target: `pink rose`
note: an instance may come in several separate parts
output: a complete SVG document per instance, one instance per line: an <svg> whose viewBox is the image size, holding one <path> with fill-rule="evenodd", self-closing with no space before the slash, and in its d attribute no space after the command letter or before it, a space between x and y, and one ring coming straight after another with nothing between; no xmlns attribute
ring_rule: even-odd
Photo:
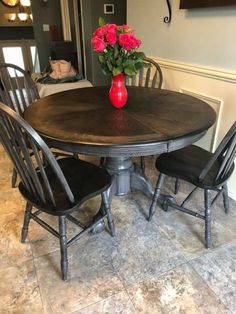
<svg viewBox="0 0 236 314"><path fill-rule="evenodd" d="M108 24L107 26L107 30L108 32L112 32L115 33L117 28L117 25L115 24Z"/></svg>
<svg viewBox="0 0 236 314"><path fill-rule="evenodd" d="M107 25L103 25L103 26L97 28L96 30L93 34L93 35L98 37L103 38L107 32Z"/></svg>
<svg viewBox="0 0 236 314"><path fill-rule="evenodd" d="M109 45L115 45L115 44L117 40L116 33L114 32L108 32L106 36L106 40Z"/></svg>
<svg viewBox="0 0 236 314"><path fill-rule="evenodd" d="M126 34L120 34L119 39L119 43L124 49L128 51L139 47L141 43L141 41L132 35L128 34L124 33Z"/></svg>
<svg viewBox="0 0 236 314"><path fill-rule="evenodd" d="M93 45L93 50L99 52L103 52L106 47L106 45L104 41L100 38L98 36L94 36L91 40L91 41Z"/></svg>

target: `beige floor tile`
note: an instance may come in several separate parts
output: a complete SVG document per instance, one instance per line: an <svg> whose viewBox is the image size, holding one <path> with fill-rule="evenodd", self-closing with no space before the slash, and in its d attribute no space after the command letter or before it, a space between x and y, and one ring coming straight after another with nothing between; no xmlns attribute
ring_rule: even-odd
<svg viewBox="0 0 236 314"><path fill-rule="evenodd" d="M4 314L8 313L27 314L37 313L38 314L44 313L43 310L39 288L37 283L37 279L35 269L32 261L27 261L18 266L14 266L6 268L0 268L0 275L0 313Z"/></svg>
<svg viewBox="0 0 236 314"><path fill-rule="evenodd" d="M78 242L68 249L69 269L69 278L67 282L62 281L60 275L60 255L58 251L35 259L36 267L46 313L52 313L47 309L51 309L55 313L69 313L78 310L107 298L123 290L124 288L119 278L114 271L111 264L111 258L112 252L115 242L105 231L103 234L88 237L88 238Z"/></svg>
<svg viewBox="0 0 236 314"><path fill-rule="evenodd" d="M3 268L16 265L20 265L26 261L33 258L29 242L23 243L20 242L21 236L22 223L22 219L21 215L13 214L8 214L2 215L0 217L1 224L0 225L0 262L1 268Z"/></svg>
<svg viewBox="0 0 236 314"><path fill-rule="evenodd" d="M13 189L10 187L7 188L9 189L3 190L1 188L1 194L0 213L0 218L2 214L3 215L11 213L14 213L19 215L19 217L23 217L24 212L26 203L24 199L21 197L19 192L17 188Z"/></svg>
<svg viewBox="0 0 236 314"><path fill-rule="evenodd" d="M148 314L177 314L181 313L188 314L216 314L214 313L223 314L230 313L228 309L219 301L213 293L203 281L195 272L192 268L186 265L182 265L166 273L160 277L140 284L129 289L128 292L131 299L137 312L137 313Z"/></svg>
<svg viewBox="0 0 236 314"><path fill-rule="evenodd" d="M126 286L130 286L159 275L164 272L176 266L186 262L184 258L168 239L163 232L161 232L155 224L147 222L140 214L130 224L130 221L122 228L117 227L118 231L116 237L118 245L116 250L113 250L112 261L113 267L119 274ZM130 209L129 202L127 202L126 210ZM113 216L117 216L116 211Z"/></svg>
<svg viewBox="0 0 236 314"><path fill-rule="evenodd" d="M191 261L191 265L201 277L205 280L207 284L222 301L232 312L232 313L236 313L236 240L235 242L219 249L219 250L212 252L194 260L195 261Z"/></svg>

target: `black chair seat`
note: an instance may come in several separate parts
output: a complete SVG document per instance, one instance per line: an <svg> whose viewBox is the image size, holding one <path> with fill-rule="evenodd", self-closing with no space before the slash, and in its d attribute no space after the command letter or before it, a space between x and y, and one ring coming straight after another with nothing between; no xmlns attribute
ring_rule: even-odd
<svg viewBox="0 0 236 314"><path fill-rule="evenodd" d="M212 246L211 232L211 209L218 197L222 194L225 213L229 213L229 203L227 181L233 173L234 167L234 161L236 154L236 120L223 139L214 153L211 153L199 147L192 145L182 149L169 153L163 154L156 159L156 168L160 173L157 182L151 206L149 212L149 220L151 220L155 210L155 206L158 199L163 199L163 209L167 210L169 206L198 218L205 220L205 235L206 247L208 248ZM165 196L161 197L160 193L163 182L166 175L172 177L176 178L175 187L175 193L177 193L179 188L179 179L192 183L195 187L182 202L180 205ZM200 187L204 192L204 214L194 211L190 208L186 208L186 203L190 201L195 191ZM212 198L211 191L218 192Z"/></svg>
<svg viewBox="0 0 236 314"><path fill-rule="evenodd" d="M204 178L200 181L199 177L202 171L214 154L194 145L192 145L170 153L162 154L156 161L156 167L158 171L172 177L178 178L184 180L197 186L201 188L207 188L211 189L215 187L221 186L223 182L227 181L231 175L234 169L234 163L230 169L224 177L219 180L215 181L217 175L221 166L222 162L221 160L217 160L209 171Z"/></svg>
<svg viewBox="0 0 236 314"><path fill-rule="evenodd" d="M107 190L111 184L111 178L106 170L90 163L71 157L62 158L57 160L41 137L37 133L19 114L0 102L0 140L13 163L14 167L19 175L21 182L19 185L19 190L27 202L24 217L24 221L21 236L21 241L25 242L28 232L29 223L32 218L35 221L46 230L59 239L60 243L61 259L61 271L63 280L67 280L68 268L67 248L93 229L94 233L102 228L106 219L110 233L114 236L115 231L110 208L109 195ZM98 211L91 221L85 224L71 214L75 211L77 211L82 203L94 197L100 195L102 201L98 205ZM44 212L58 217L58 228L52 226L39 216ZM68 240L67 231L67 223L68 219L78 227L79 232Z"/></svg>
<svg viewBox="0 0 236 314"><path fill-rule="evenodd" d="M53 215L64 215L71 212L82 203L93 196L101 194L104 191L111 185L111 178L107 171L103 168L98 167L88 162L70 157L72 158L64 158L57 160L60 167L75 198L75 202L71 204L63 191L60 183L56 177L54 172L51 171L51 168L45 168L46 173L51 186L55 201L57 207L50 205L49 196L47 202L47 207L45 204L41 204L40 199L36 200L34 197L33 198L21 182L19 186L20 191L27 200L29 200L38 208L42 207L43 211ZM44 180L40 180L42 185Z"/></svg>

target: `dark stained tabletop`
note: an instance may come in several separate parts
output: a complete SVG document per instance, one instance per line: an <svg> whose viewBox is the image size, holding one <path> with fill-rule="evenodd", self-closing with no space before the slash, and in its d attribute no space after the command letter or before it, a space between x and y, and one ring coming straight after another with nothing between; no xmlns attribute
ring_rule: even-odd
<svg viewBox="0 0 236 314"><path fill-rule="evenodd" d="M214 110L204 102L196 98L180 93L165 90L137 87L127 87L128 93L128 101L124 109L116 109L109 104L108 93L108 87L91 87L71 90L51 95L41 99L31 105L25 112L24 117L45 139L50 145L67 150L81 153L107 156L136 155L146 155L170 151L187 145L197 140L214 124L216 116Z"/></svg>

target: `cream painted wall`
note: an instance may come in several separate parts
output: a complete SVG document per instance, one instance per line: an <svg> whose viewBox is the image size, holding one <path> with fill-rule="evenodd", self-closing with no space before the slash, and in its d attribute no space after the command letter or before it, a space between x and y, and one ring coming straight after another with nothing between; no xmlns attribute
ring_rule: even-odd
<svg viewBox="0 0 236 314"><path fill-rule="evenodd" d="M236 30L236 7L203 9L199 9L191 11L179 10L179 0L172 0L172 20L170 24L166 24L162 21L168 12L165 0L127 0L127 21L136 31L136 35L142 39L142 50L146 55L155 59L160 65L162 69L164 78L164 88L177 91L187 91L198 97L202 98L216 109L216 107L220 107L219 118L214 135L213 133L215 144L218 144L231 125L236 119L236 41L234 34ZM236 200L236 169L228 185L230 196Z"/></svg>
<svg viewBox="0 0 236 314"><path fill-rule="evenodd" d="M229 70L236 71L236 6L187 10L179 10L179 0L170 0L172 7L172 20L170 24L163 23L163 18L168 12L165 0L127 0L127 20L136 31L136 34L144 41L142 46L147 55L154 55L166 59L178 60L184 62L215 67Z"/></svg>

